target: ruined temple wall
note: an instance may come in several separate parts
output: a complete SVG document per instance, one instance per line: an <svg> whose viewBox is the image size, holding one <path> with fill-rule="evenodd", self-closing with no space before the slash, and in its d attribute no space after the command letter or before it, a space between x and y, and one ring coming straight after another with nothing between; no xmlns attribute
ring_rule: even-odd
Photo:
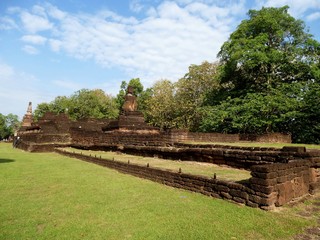
<svg viewBox="0 0 320 240"><path fill-rule="evenodd" d="M191 142L228 142L232 143L244 141L258 142L271 143L292 143L291 135L287 134L277 133L272 133L259 135L255 134L233 134L213 133L209 133L191 132L175 130L177 131L171 131L172 137L176 138L177 142L184 142L182 141Z"/></svg>
<svg viewBox="0 0 320 240"><path fill-rule="evenodd" d="M254 198L267 197L270 205L275 203L275 206L281 206L291 201L291 200L308 194L310 190L310 184L315 180L312 177L310 166L310 162L305 160L299 160L285 164L277 163L279 164L256 166L252 167L251 171L252 178L249 179L250 187L252 189L256 192ZM260 199L255 199L258 201Z"/></svg>
<svg viewBox="0 0 320 240"><path fill-rule="evenodd" d="M36 144L51 143L71 143L71 139L69 134L53 134L35 133L25 133L27 134L20 135L20 141L31 142Z"/></svg>
<svg viewBox="0 0 320 240"><path fill-rule="evenodd" d="M303 160L285 164L279 164L256 166L252 168L252 177L247 182L241 183L216 179L177 172L155 168L149 165L143 166L103 159L98 158L75 153L65 152L60 150L56 150L58 153L110 168L115 169L121 172L144 178L174 187L181 188L192 191L201 193L211 197L226 199L253 207L259 207L266 210L270 210L276 206L280 206L296 198L308 194L311 182L311 178L309 166L309 162Z"/></svg>
<svg viewBox="0 0 320 240"><path fill-rule="evenodd" d="M230 149L229 146L222 146L206 147L202 146L202 148L198 147L170 147L148 146L141 146L127 145L120 150L123 152L129 154L152 157L154 156L165 159L188 161L206 162L221 165L225 165L238 168L250 169L252 166L264 164L285 163L299 159L307 160L314 163L320 163L320 151L308 152L285 151L282 149L276 149L254 148L238 147L234 149Z"/></svg>
<svg viewBox="0 0 320 240"><path fill-rule="evenodd" d="M129 131L124 131L104 132L88 131L84 129L72 128L70 132L72 139L73 144L79 146L101 146L116 145L120 146L133 145L142 145L159 146L168 144L173 141L171 141L170 135L164 134L157 132L141 132L141 133Z"/></svg>

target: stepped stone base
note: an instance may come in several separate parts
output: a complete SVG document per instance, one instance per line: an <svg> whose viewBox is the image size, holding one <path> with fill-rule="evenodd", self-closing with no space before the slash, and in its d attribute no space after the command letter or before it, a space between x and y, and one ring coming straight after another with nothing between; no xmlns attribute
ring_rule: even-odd
<svg viewBox="0 0 320 240"><path fill-rule="evenodd" d="M113 131L147 131L145 132L151 131L155 131L159 132L159 129L155 127L151 126L146 123L145 122L144 117L142 113L138 111L126 111L128 112L124 112L119 116L118 120L112 121L106 126L102 127L102 131L106 132Z"/></svg>

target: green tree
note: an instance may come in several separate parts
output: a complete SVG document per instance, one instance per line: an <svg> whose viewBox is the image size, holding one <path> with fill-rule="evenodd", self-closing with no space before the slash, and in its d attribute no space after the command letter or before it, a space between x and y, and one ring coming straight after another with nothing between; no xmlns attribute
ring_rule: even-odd
<svg viewBox="0 0 320 240"><path fill-rule="evenodd" d="M271 93L248 93L244 98L230 98L222 102L219 105L202 108L202 121L200 127L201 131L214 131L232 133L252 133L259 134L271 132L282 132L291 133L295 124L297 118L301 116L300 110L303 104L302 97L303 96L302 85L293 89L291 85L287 84L283 84L279 89L271 89Z"/></svg>
<svg viewBox="0 0 320 240"><path fill-rule="evenodd" d="M292 127L293 129L293 142L309 143L313 143L320 144L320 107L319 109L320 103L320 87L319 83L315 82L310 82L307 86L304 92L305 93L303 97L303 103L300 109L299 116L296 118Z"/></svg>
<svg viewBox="0 0 320 240"><path fill-rule="evenodd" d="M70 105L68 111L69 116L73 119L78 120L76 119L90 118L90 117L99 119L104 118L114 118L118 115L118 111L115 103L113 99L109 96L105 94L103 90L99 89L93 90L83 89L74 93L70 98Z"/></svg>
<svg viewBox="0 0 320 240"><path fill-rule="evenodd" d="M218 63L210 63L206 61L199 65L191 65L187 74L176 83L176 91L175 96L177 119L175 120L177 123L179 128L194 130L198 129L199 119L199 108L203 106L208 100L208 94L214 92L219 88L218 75Z"/></svg>
<svg viewBox="0 0 320 240"><path fill-rule="evenodd" d="M66 113L71 119L76 120L86 118L108 118L112 119L117 117L119 113L118 107L117 106L116 99L111 96L105 94L103 90L99 89L93 90L83 89L76 92L69 97L63 96L59 96L55 98L52 102L48 103L43 103L39 104L34 112L35 120L43 116L47 112L52 112L57 114L62 113Z"/></svg>
<svg viewBox="0 0 320 240"><path fill-rule="evenodd" d="M176 115L176 107L174 97L175 89L174 84L167 80L160 80L155 83L152 88L152 94L150 98L146 102L146 109L145 114L147 121L154 125L163 129L172 128L177 126L175 121Z"/></svg>
<svg viewBox="0 0 320 240"><path fill-rule="evenodd" d="M288 5L280 8L263 8L259 11L255 10L249 10L249 20L243 20L236 30L232 33L228 41L224 43L218 55L223 63L223 70L221 76L221 81L224 91L229 91L232 96L239 96L244 95L248 92L266 92L282 83L294 83L300 81L307 81L315 78L318 71L320 46L306 30L305 25L301 20L297 20L288 14Z"/></svg>
<svg viewBox="0 0 320 240"><path fill-rule="evenodd" d="M11 113L6 116L0 113L0 139L4 139L8 138L13 135L15 131L19 128L20 124L19 120L17 115L11 114Z"/></svg>
<svg viewBox="0 0 320 240"><path fill-rule="evenodd" d="M52 104L48 103L40 103L40 105L39 103L34 111L33 116L35 121L39 120L39 118L43 117L43 115L47 112L53 112Z"/></svg>

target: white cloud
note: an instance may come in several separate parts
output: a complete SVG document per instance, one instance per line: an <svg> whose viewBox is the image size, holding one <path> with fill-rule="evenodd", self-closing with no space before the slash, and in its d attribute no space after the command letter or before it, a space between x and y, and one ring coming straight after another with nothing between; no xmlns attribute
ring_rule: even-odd
<svg viewBox="0 0 320 240"><path fill-rule="evenodd" d="M0 30L7 30L14 29L18 29L18 27L14 20L8 17L0 17Z"/></svg>
<svg viewBox="0 0 320 240"><path fill-rule="evenodd" d="M316 21L314 20L320 19L320 12L315 12L307 16L307 20L312 21Z"/></svg>
<svg viewBox="0 0 320 240"><path fill-rule="evenodd" d="M45 37L38 35L24 35L21 39L22 41L33 44L38 45L42 45L46 43L47 39Z"/></svg>
<svg viewBox="0 0 320 240"><path fill-rule="evenodd" d="M141 4L140 0L133 0L131 1L129 6L131 11L138 13L141 12L144 7L143 4Z"/></svg>
<svg viewBox="0 0 320 240"><path fill-rule="evenodd" d="M67 14L52 6L47 7L47 11L55 11L61 13L59 19L55 24L54 37L48 41L52 50L56 52L65 52L69 55L79 59L93 59L99 64L106 67L120 67L133 77L138 77L150 81L166 78L176 80L184 75L189 65L194 63L199 64L205 60L214 61L221 45L228 37L233 27L236 23L235 16L243 6L243 1L237 1L224 7L212 5L189 3L184 8L173 2L164 2L152 10L154 12L140 21L132 17L122 17L110 11L102 11L95 15L83 14Z"/></svg>
<svg viewBox="0 0 320 240"><path fill-rule="evenodd" d="M23 51L31 55L37 55L39 53L38 49L37 49L34 47L30 45L25 45L22 49Z"/></svg>
<svg viewBox="0 0 320 240"><path fill-rule="evenodd" d="M62 43L60 40L52 39L50 39L49 42L50 46L52 50L52 51L57 52L59 52L61 47Z"/></svg>
<svg viewBox="0 0 320 240"><path fill-rule="evenodd" d="M49 30L53 28L53 24L48 21L48 19L42 16L37 15L29 13L30 12L22 12L20 16L24 27L27 31L31 33L35 33L46 30Z"/></svg>
<svg viewBox="0 0 320 240"><path fill-rule="evenodd" d="M50 4L36 5L31 10L16 10L21 17L23 28L27 33L21 39L27 43L32 44L47 43L53 52L58 52L78 59L93 60L102 66L110 68L114 67L122 69L130 77L140 77L147 85L156 80L163 78L176 80L184 75L191 64L199 64L205 60L212 61L216 60L216 55L224 41L226 41L230 33L239 22L238 16L245 13L244 0L230 1L210 1L206 0L198 1L165 1L157 6L152 7L145 1L131 1L132 10L145 12L146 17L141 19L121 16L111 11L101 11L95 14L87 14L81 13L77 14L65 12ZM38 50L34 46L26 45L23 49L30 54L37 54Z"/></svg>

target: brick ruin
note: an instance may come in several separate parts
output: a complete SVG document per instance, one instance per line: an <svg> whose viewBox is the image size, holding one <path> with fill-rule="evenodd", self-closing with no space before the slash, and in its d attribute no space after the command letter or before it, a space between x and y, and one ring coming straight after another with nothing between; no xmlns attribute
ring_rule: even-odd
<svg viewBox="0 0 320 240"><path fill-rule="evenodd" d="M71 121L66 114L55 115L47 112L37 123L33 122L27 126L23 126L18 133L20 137L19 148L33 152L43 152L56 151L62 154L74 157L118 170L122 172L148 179L168 185L201 193L210 196L225 199L253 207L259 207L266 210L283 205L293 200L313 193L320 185L318 170L320 162L320 151L307 149L303 147L266 148L258 147L242 147L219 144L193 144L185 142L237 142L244 141L267 142L280 142L291 143L290 135L281 134L253 135L208 133L193 133L185 131L175 130L162 131L145 123L143 115L136 108L135 100L131 95L117 120L97 119L88 119L76 121ZM252 177L246 181L236 182L219 180L219 178L210 178L155 168L147 166L140 166L86 156L74 153L68 153L56 148L68 146L83 149L120 151L126 153L144 156L156 156L165 159L206 162L238 168L250 170Z"/></svg>

